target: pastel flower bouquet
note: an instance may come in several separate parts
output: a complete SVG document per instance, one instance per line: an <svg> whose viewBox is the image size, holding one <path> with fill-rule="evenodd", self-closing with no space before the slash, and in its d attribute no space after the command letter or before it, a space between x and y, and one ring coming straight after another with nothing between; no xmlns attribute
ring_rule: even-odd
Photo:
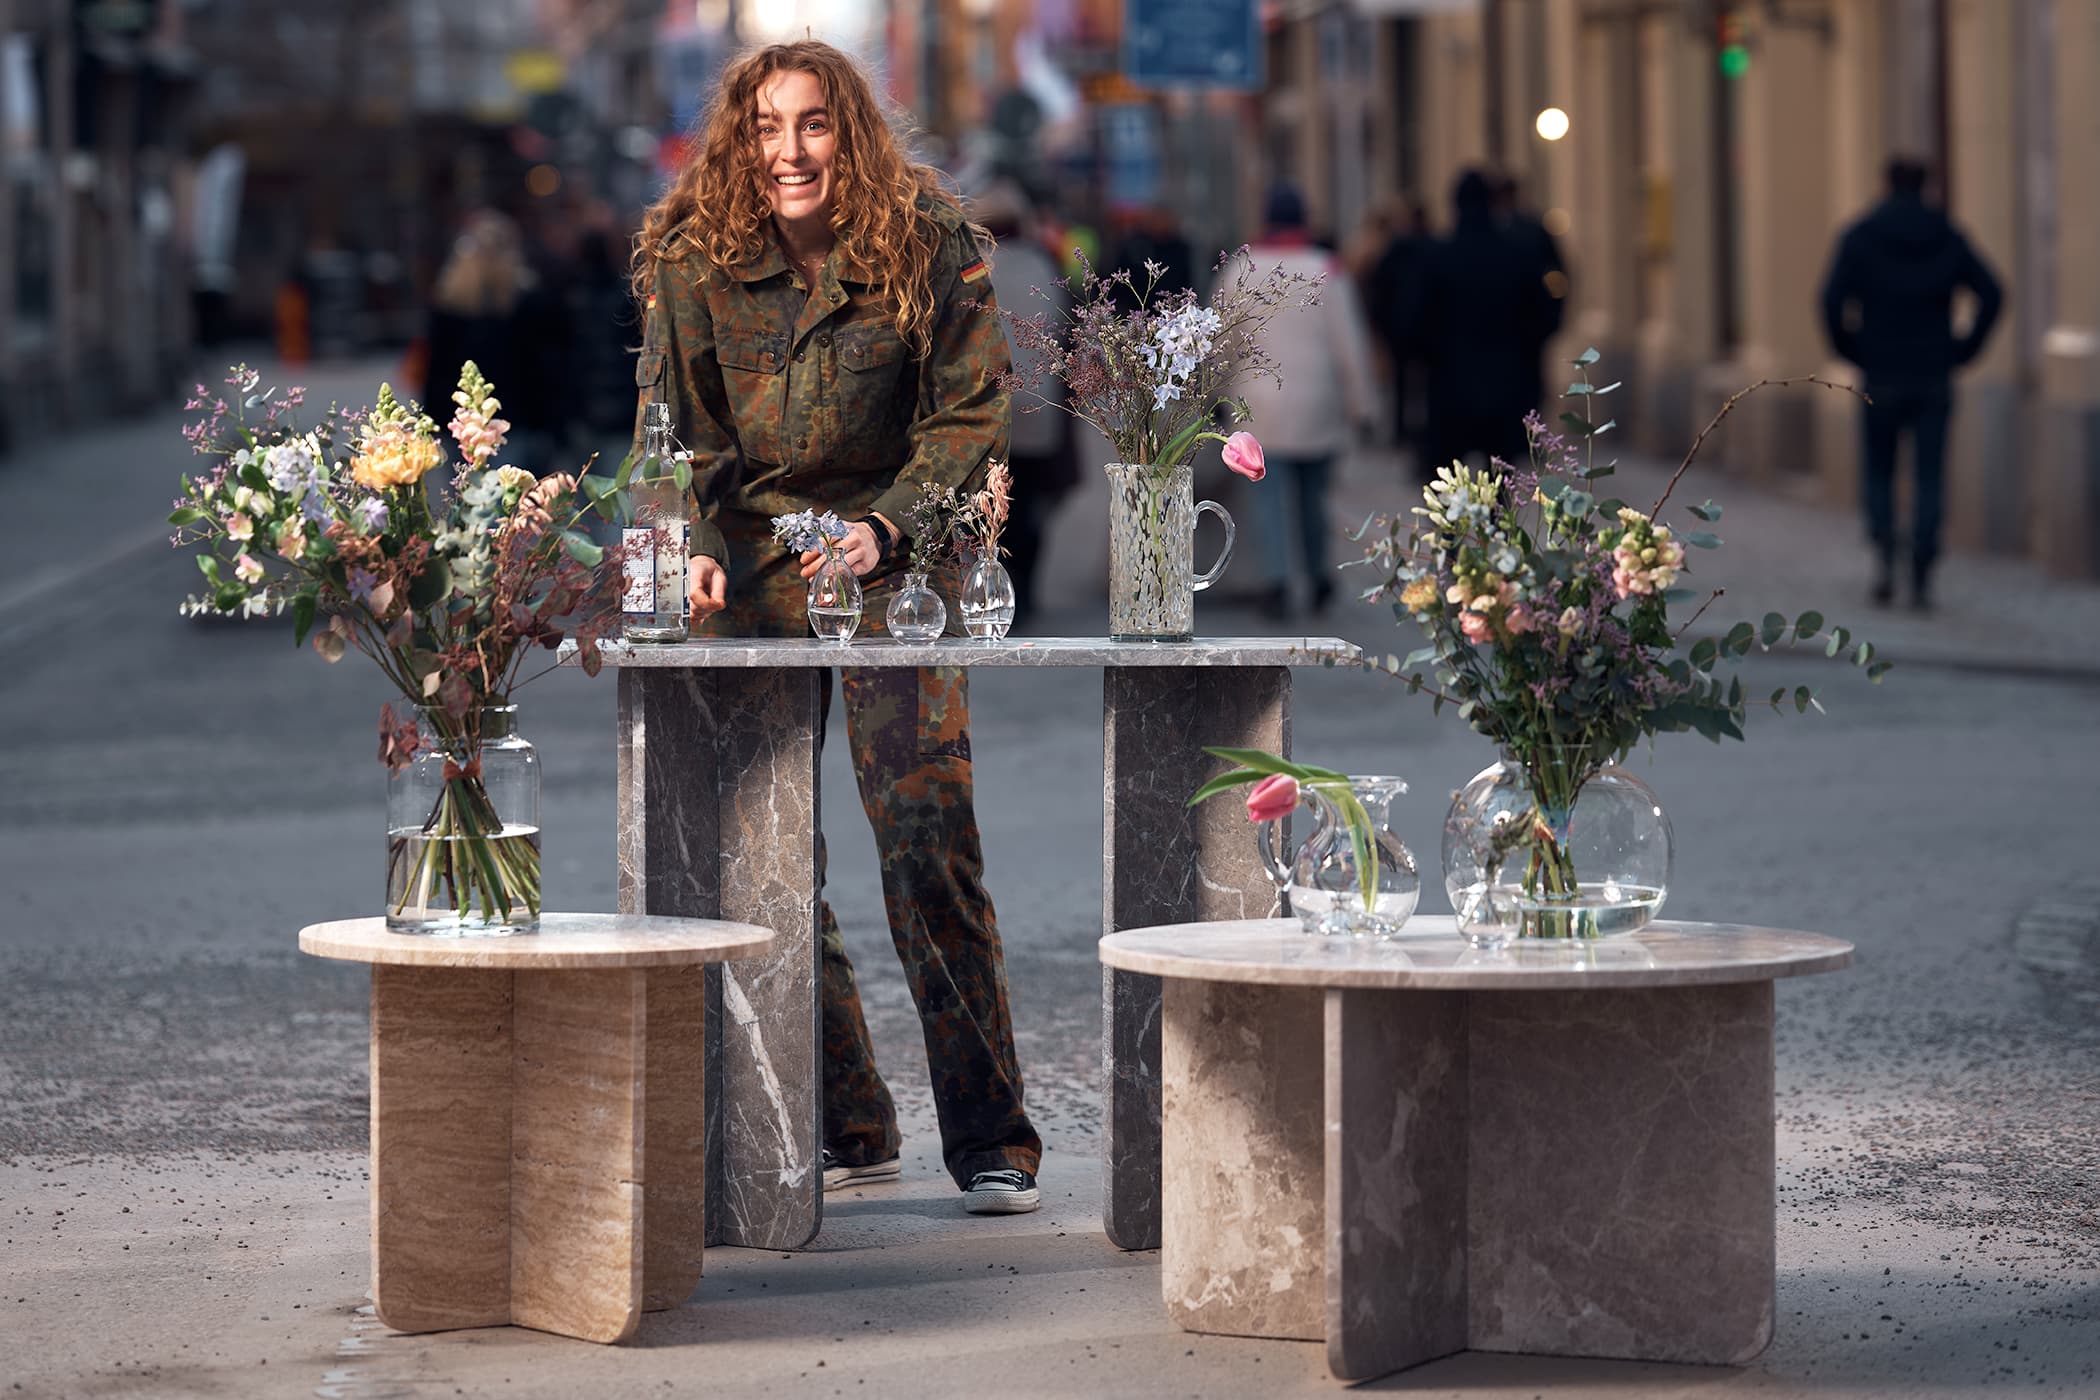
<svg viewBox="0 0 2100 1400"><path fill-rule="evenodd" d="M1258 275L1242 252L1219 258L1219 289L1206 301L1190 288L1162 290L1163 265L1147 262L1142 280L1123 269L1103 277L1082 258L1080 275L1064 284L1071 305L1058 307L1059 322L1003 311L1020 364L1001 381L1011 394L1035 398L1021 412L1054 406L1093 426L1109 441L1116 459L1104 465L1110 480L1110 634L1114 640L1174 641L1192 637L1193 594L1214 582L1230 559L1234 525L1220 504L1194 501L1192 456L1205 443L1218 442L1231 469L1257 482L1265 472L1260 445L1250 433L1220 431L1248 417L1246 402L1228 393L1236 378L1281 377L1263 342L1263 330L1283 310L1316 302L1320 281L1276 267ZM1226 549L1208 571L1198 576L1193 565L1193 530L1202 511L1214 512L1227 529ZM1043 395L1040 387L1052 375L1064 386L1061 400Z"/></svg>
<svg viewBox="0 0 2100 1400"><path fill-rule="evenodd" d="M434 501L426 480L449 460L435 422L382 384L376 406L364 414L331 407L312 430L293 422L304 394L261 389L255 370L235 368L230 403L200 386L186 407L202 415L184 431L195 453L219 459L210 470L187 477L170 519L176 545L196 546L206 589L182 604L184 615L293 615L295 645L308 642L331 664L354 647L379 666L408 708L382 707L380 757L397 774L434 742L445 754L442 782L414 831L390 840L389 919L439 902L458 922L510 926L536 921L541 896L537 833L514 840L480 772L485 726L507 707L531 656L575 639L587 673L600 666L599 641L619 622L618 572L602 570L603 551L579 526L587 513L617 500L613 486L586 490L567 472L542 478L496 461L509 430L493 387L470 361L462 370L449 431L459 453L448 493Z"/></svg>
<svg viewBox="0 0 2100 1400"><path fill-rule="evenodd" d="M1383 576L1364 596L1384 600L1423 630L1427 644L1406 657L1369 663L1447 705L1501 749L1507 774L1499 792L1462 793L1446 832L1446 875L1463 926L1471 914L1484 928L1515 924L1518 937L1586 937L1613 930L1595 911L1650 889L1648 908L1618 921L1635 926L1661 902L1661 881L1619 880L1614 869L1579 870L1572 823L1577 798L1644 737L1693 730L1712 740L1739 739L1750 707L1820 708L1810 687L1781 688L1755 703L1728 664L1759 650L1822 638L1829 656L1847 654L1877 682L1887 668L1871 647L1813 612L1739 622L1721 634L1694 637L1691 628L1721 593L1687 587L1687 548L1714 549L1722 542L1706 528L1722 514L1712 501L1688 508L1691 526L1682 535L1661 520L1672 491L1711 430L1755 385L1732 398L1701 433L1661 496L1645 510L1597 493L1614 466L1595 460L1596 440L1614 425L1595 420L1594 406L1619 386L1591 386L1587 373L1597 354L1589 350L1575 362L1581 377L1567 391L1583 412L1562 415L1562 433L1529 416L1529 463L1475 470L1458 463L1440 469L1409 516L1372 522L1365 563ZM1467 899L1495 901L1507 892L1518 908L1466 908ZM1696 602L1698 607L1680 623L1671 609ZM1659 836L1666 880L1667 828Z"/></svg>

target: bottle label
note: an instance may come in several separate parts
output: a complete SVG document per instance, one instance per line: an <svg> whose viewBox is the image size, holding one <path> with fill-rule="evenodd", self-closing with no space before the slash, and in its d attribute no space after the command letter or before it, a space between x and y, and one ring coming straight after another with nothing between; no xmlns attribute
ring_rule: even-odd
<svg viewBox="0 0 2100 1400"><path fill-rule="evenodd" d="M623 597L623 613L652 615L670 611L685 612L688 524L681 520L649 526L627 528L622 531Z"/></svg>

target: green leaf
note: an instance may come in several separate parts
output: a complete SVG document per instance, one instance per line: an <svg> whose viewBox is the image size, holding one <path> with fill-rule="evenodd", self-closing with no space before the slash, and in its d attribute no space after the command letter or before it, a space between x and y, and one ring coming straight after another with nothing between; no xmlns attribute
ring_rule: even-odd
<svg viewBox="0 0 2100 1400"><path fill-rule="evenodd" d="M229 582L219 585L214 594L214 605L221 613L231 613L238 609L247 595L246 590L241 584Z"/></svg>
<svg viewBox="0 0 2100 1400"><path fill-rule="evenodd" d="M208 554L201 554L195 557L200 571L211 584L216 585L220 582L219 561L216 557Z"/></svg>
<svg viewBox="0 0 2100 1400"><path fill-rule="evenodd" d="M1882 677L1893 667L1894 663L1886 661L1876 661L1867 667L1866 673L1871 682L1879 683Z"/></svg>
<svg viewBox="0 0 2100 1400"><path fill-rule="evenodd" d="M1741 677L1732 677L1726 702L1731 709L1740 709L1744 702L1744 692Z"/></svg>
<svg viewBox="0 0 2100 1400"><path fill-rule="evenodd" d="M1786 617L1776 612L1768 612L1761 623L1760 640L1767 649L1776 644L1785 633L1788 625Z"/></svg>
<svg viewBox="0 0 2100 1400"><path fill-rule="evenodd" d="M1593 390L1594 394L1599 396L1608 394L1617 390L1622 387L1623 381L1616 381L1611 384Z"/></svg>
<svg viewBox="0 0 2100 1400"><path fill-rule="evenodd" d="M565 530L561 537L562 549L576 562L586 567L596 567L603 560L604 550L579 531Z"/></svg>
<svg viewBox="0 0 2100 1400"><path fill-rule="evenodd" d="M1582 470L1579 474L1584 480L1597 480L1613 475L1616 469L1616 462L1609 462Z"/></svg>
<svg viewBox="0 0 2100 1400"><path fill-rule="evenodd" d="M1787 694L1785 686L1781 686L1772 692L1769 702L1775 709L1783 704Z"/></svg>
<svg viewBox="0 0 2100 1400"><path fill-rule="evenodd" d="M1822 614L1813 610L1802 612L1795 622L1795 634L1797 639L1807 639L1816 636L1821 630L1824 620Z"/></svg>
<svg viewBox="0 0 2100 1400"><path fill-rule="evenodd" d="M1715 640L1708 638L1696 642L1689 653L1692 666L1702 671L1710 670L1717 657L1719 647Z"/></svg>
<svg viewBox="0 0 2100 1400"><path fill-rule="evenodd" d="M409 598L411 608L419 610L433 606L450 595L452 582L449 565L445 559L433 556L427 560L410 585Z"/></svg>
<svg viewBox="0 0 2100 1400"><path fill-rule="evenodd" d="M269 487L268 479L259 463L252 460L239 471L239 478L241 482L256 491L267 491Z"/></svg>
<svg viewBox="0 0 2100 1400"><path fill-rule="evenodd" d="M1577 518L1585 517L1591 513L1595 498L1586 492L1571 489L1563 493L1557 504L1564 513Z"/></svg>
<svg viewBox="0 0 2100 1400"><path fill-rule="evenodd" d="M1249 770L1237 770L1216 777L1203 784L1188 800L1186 805L1192 807L1209 798L1236 787L1256 782L1269 775Z"/></svg>
<svg viewBox="0 0 2100 1400"><path fill-rule="evenodd" d="M1742 621L1733 626L1724 639L1723 646L1738 656L1746 656L1756 636L1756 630L1750 622Z"/></svg>
<svg viewBox="0 0 2100 1400"><path fill-rule="evenodd" d="M1586 436L1589 431L1589 421L1581 416L1571 412L1562 412L1559 416L1559 422L1564 429L1577 435Z"/></svg>
<svg viewBox="0 0 2100 1400"><path fill-rule="evenodd" d="M1572 363L1582 368L1597 363L1601 358L1600 352L1593 347L1585 349Z"/></svg>
<svg viewBox="0 0 2100 1400"><path fill-rule="evenodd" d="M1564 391L1564 396L1587 396L1596 392L1589 384L1581 382L1571 382Z"/></svg>
<svg viewBox="0 0 2100 1400"><path fill-rule="evenodd" d="M197 523L208 518L205 512L195 508L185 506L175 510L167 518L167 523L172 526L179 527Z"/></svg>
<svg viewBox="0 0 2100 1400"><path fill-rule="evenodd" d="M623 462L614 478L614 489L624 492L630 484L636 471L640 471L644 479L653 475L658 459L652 454L639 459L631 456Z"/></svg>
<svg viewBox="0 0 2100 1400"><path fill-rule="evenodd" d="M1796 686L1793 695L1793 699L1797 713L1805 713L1814 699L1813 693L1808 686Z"/></svg>
<svg viewBox="0 0 2100 1400"><path fill-rule="evenodd" d="M681 457L674 459L672 475L674 483L681 494L689 492L692 482L692 468L689 459Z"/></svg>
<svg viewBox="0 0 2100 1400"><path fill-rule="evenodd" d="M1704 504L1690 507L1690 513L1703 521L1711 523L1717 521L1721 516L1723 507L1709 499Z"/></svg>
<svg viewBox="0 0 2100 1400"><path fill-rule="evenodd" d="M1871 664L1875 657L1875 649L1872 643L1864 642L1859 645L1855 658L1855 664L1864 667Z"/></svg>
<svg viewBox="0 0 2100 1400"><path fill-rule="evenodd" d="M1601 436L1616 426L1616 420L1613 419L1595 427L1591 432L1591 436Z"/></svg>
<svg viewBox="0 0 2100 1400"><path fill-rule="evenodd" d="M293 600L293 614L295 626L294 645L295 649L303 644L314 622L317 609L317 596L310 588L300 592Z"/></svg>
<svg viewBox="0 0 2100 1400"><path fill-rule="evenodd" d="M1686 544L1705 549L1713 549L1719 547L1722 541L1718 536L1710 532L1702 531L1694 531L1687 534L1683 537Z"/></svg>

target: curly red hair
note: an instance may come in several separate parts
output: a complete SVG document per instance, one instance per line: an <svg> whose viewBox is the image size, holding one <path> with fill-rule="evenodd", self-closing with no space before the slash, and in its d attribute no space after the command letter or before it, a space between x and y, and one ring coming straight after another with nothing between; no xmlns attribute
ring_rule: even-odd
<svg viewBox="0 0 2100 1400"><path fill-rule="evenodd" d="M842 261L853 276L872 286L896 319L898 332L919 356L926 353L938 304L932 276L940 245L939 229L918 207L921 198L962 210L934 167L909 159L886 120L868 78L848 55L826 42L806 40L763 47L728 65L695 134L697 155L644 217L632 263L632 284L638 300L648 297L658 261L677 256L681 242L696 248L712 267L724 271L762 256L772 235L770 206L755 127L759 92L779 72L806 71L817 79L838 140L834 159L832 227ZM989 237L973 223L969 227L982 245Z"/></svg>

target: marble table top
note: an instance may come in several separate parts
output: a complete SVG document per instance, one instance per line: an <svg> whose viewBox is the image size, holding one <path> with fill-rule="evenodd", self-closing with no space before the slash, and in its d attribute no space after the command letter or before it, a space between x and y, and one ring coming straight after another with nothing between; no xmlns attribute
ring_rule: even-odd
<svg viewBox="0 0 2100 1400"><path fill-rule="evenodd" d="M1193 980L1336 988L1478 990L1551 990L1590 987L1624 988L1750 982L1836 970L1850 965L1853 944L1820 934L1725 924L1658 921L1633 934L1571 945L1519 942L1494 951L1473 950L1458 934L1451 916L1415 916L1392 941L1357 941L1306 934L1295 919L1195 923L1124 930L1100 939L1101 962L1125 971Z"/></svg>
<svg viewBox="0 0 2100 1400"><path fill-rule="evenodd" d="M324 958L379 964L500 970L612 969L715 963L767 952L774 938L773 931L755 925L723 921L640 915L543 913L538 933L506 936L449 937L389 932L379 917L319 923L302 929L298 940L303 951Z"/></svg>
<svg viewBox="0 0 2100 1400"><path fill-rule="evenodd" d="M994 640L947 638L931 643L904 643L877 636L840 644L813 638L700 638L681 643L648 644L604 643L601 649L606 666L620 667L711 668L942 666L1164 667L1264 666L1301 667L1355 661L1361 653L1355 645L1336 637L1199 638L1187 643L1112 642L1104 638L1029 637ZM577 665L574 643L563 643L559 654L562 665Z"/></svg>

